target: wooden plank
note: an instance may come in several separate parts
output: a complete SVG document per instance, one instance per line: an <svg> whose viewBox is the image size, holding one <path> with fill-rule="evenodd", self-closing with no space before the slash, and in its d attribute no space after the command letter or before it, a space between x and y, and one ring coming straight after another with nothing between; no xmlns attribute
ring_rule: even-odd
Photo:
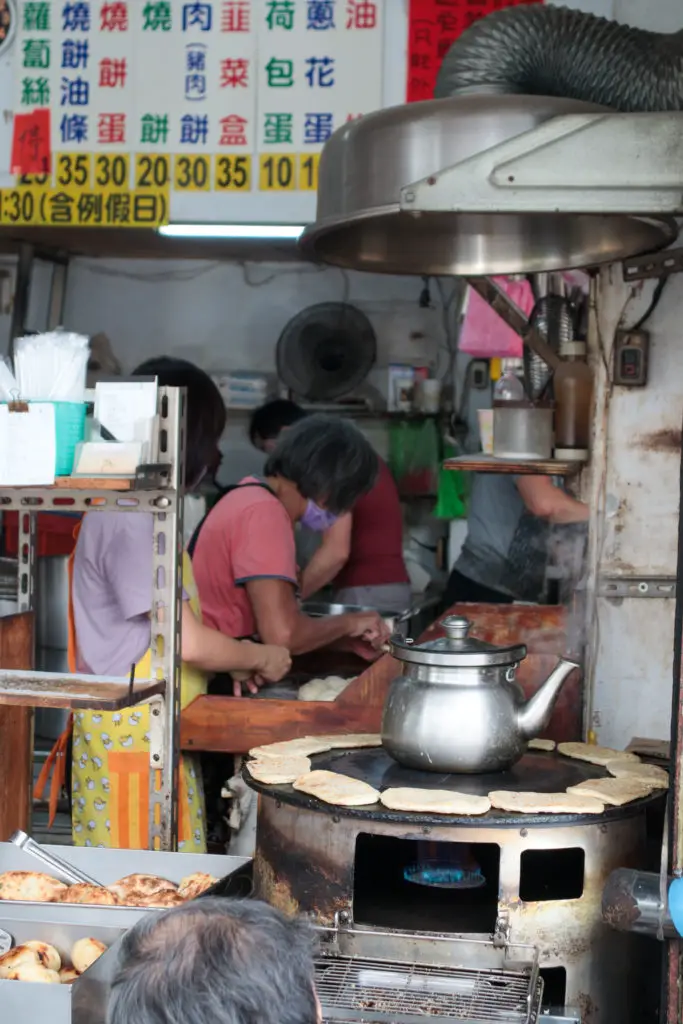
<svg viewBox="0 0 683 1024"><path fill-rule="evenodd" d="M182 750L242 753L257 745L313 734L360 732L378 732L380 728L382 705L361 706L341 705L337 702L317 702L240 698L206 695L197 698L182 712L180 742Z"/></svg>
<svg viewBox="0 0 683 1024"><path fill-rule="evenodd" d="M32 779L33 713L29 707L0 707L0 841L6 841L15 830L30 831L30 824ZM0 667L7 669L19 669L31 665L33 654L33 615L28 613L0 618Z"/></svg>
<svg viewBox="0 0 683 1024"><path fill-rule="evenodd" d="M19 671L11 672L0 670L0 705L32 707L115 711L139 703L165 691L165 681L148 680L136 682L130 694L128 680L72 675L61 676L55 673Z"/></svg>
<svg viewBox="0 0 683 1024"><path fill-rule="evenodd" d="M359 675L334 702L283 701L209 696L199 697L181 713L181 749L242 753L256 745L313 734L380 730L382 709L391 683L401 671L401 664L389 655L384 655ZM535 692L567 650L566 609L554 606L489 605L457 605L448 613L465 615L473 621L472 634L499 645L526 644L530 653L518 668L517 678L527 697ZM569 676L561 691L545 736L559 741L580 739L582 722L582 682L580 672ZM443 633L438 623L433 623L419 640L434 639Z"/></svg>
<svg viewBox="0 0 683 1024"><path fill-rule="evenodd" d="M98 491L130 491L134 486L135 482L133 478L85 477L71 476L69 477L56 477L55 482L55 488L74 490Z"/></svg>
<svg viewBox="0 0 683 1024"><path fill-rule="evenodd" d="M552 459L542 460L524 460L502 459L482 453L472 455L465 455L445 460L442 467L446 470L453 470L488 473L523 475L543 475L568 477L576 474L584 467L582 462L569 462Z"/></svg>

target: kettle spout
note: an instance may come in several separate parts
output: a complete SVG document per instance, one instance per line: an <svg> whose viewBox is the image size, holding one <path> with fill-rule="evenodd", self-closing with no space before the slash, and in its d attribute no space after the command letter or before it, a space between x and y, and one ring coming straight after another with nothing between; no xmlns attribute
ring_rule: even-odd
<svg viewBox="0 0 683 1024"><path fill-rule="evenodd" d="M562 659L548 678L529 701L519 709L517 719L519 730L525 739L531 739L538 735L548 723L561 687L571 672L580 667L577 663Z"/></svg>

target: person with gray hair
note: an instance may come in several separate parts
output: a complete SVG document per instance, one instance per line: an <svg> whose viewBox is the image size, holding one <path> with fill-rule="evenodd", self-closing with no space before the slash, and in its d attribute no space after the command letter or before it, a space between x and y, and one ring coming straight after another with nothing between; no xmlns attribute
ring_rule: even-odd
<svg viewBox="0 0 683 1024"><path fill-rule="evenodd" d="M236 638L257 636L265 644L280 644L296 655L342 643L370 661L375 659L389 634L383 621L376 612L359 612L327 618L311 618L300 611L297 600L298 578L295 549L294 523L300 522L311 529L324 532L374 486L378 471L378 458L367 440L353 424L336 416L314 415L301 420L283 433L264 466L263 478L248 477L226 492L207 515L191 545L194 571L206 624Z"/></svg>
<svg viewBox="0 0 683 1024"><path fill-rule="evenodd" d="M314 982L314 931L301 919L289 918L263 902L207 897L158 914L148 913L123 936L107 1009L107 1024L321 1024L321 1013Z"/></svg>

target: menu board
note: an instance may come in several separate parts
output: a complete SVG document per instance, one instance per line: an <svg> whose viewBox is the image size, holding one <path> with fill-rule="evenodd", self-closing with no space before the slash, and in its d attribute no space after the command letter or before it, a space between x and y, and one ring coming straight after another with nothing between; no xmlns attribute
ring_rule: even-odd
<svg viewBox="0 0 683 1024"><path fill-rule="evenodd" d="M406 97L408 102L432 99L438 72L444 57L455 40L476 21L494 12L508 7L540 2L544 0L410 0L409 18L408 68Z"/></svg>
<svg viewBox="0 0 683 1024"><path fill-rule="evenodd" d="M21 0L17 30L15 120L25 126L12 151L31 165L12 166L17 188L0 191L0 224L18 224L129 227L167 223L172 192L237 193L316 191L319 153L332 132L346 121L381 107L385 0L213 0L209 2L134 0L77 2ZM43 116L49 111L49 170L36 174L37 130L25 115Z"/></svg>

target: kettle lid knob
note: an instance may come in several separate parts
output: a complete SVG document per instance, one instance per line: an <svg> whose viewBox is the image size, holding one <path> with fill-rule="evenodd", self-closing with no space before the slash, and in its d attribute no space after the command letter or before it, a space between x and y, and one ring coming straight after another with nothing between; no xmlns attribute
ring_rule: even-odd
<svg viewBox="0 0 683 1024"><path fill-rule="evenodd" d="M463 616L452 615L445 618L440 624L449 640L463 640L467 638L471 627L471 621Z"/></svg>

